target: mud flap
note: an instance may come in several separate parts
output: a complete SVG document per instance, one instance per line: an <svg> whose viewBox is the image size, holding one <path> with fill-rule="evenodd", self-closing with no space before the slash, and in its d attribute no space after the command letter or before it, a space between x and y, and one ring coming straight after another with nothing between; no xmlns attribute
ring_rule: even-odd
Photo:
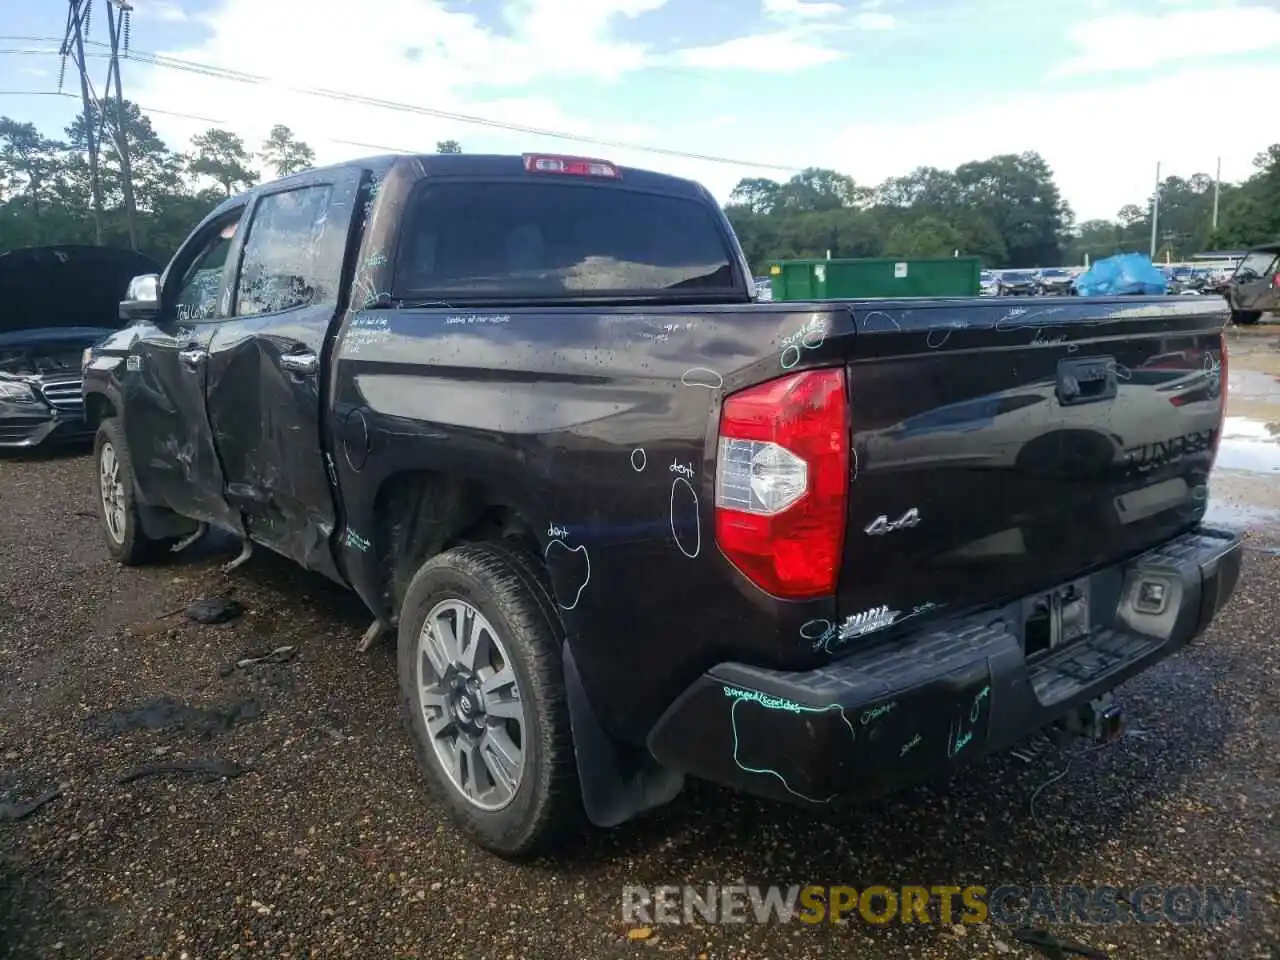
<svg viewBox="0 0 1280 960"><path fill-rule="evenodd" d="M569 645L564 643L562 657L574 748L584 809L592 824L603 829L617 826L646 811L669 803L680 793L684 784L684 775L660 766L645 749L626 747L616 742L601 726L588 700Z"/></svg>

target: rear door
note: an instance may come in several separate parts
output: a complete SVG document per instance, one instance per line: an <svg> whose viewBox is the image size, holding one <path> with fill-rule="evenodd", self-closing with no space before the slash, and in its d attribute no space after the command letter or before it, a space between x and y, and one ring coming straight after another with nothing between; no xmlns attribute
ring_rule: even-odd
<svg viewBox="0 0 1280 960"><path fill-rule="evenodd" d="M169 508L182 515L239 533L239 515L223 498L224 479L207 418L205 400L208 347L226 310L231 263L239 246L239 227L245 208L242 204L201 228L181 248L164 276L162 313L155 323L142 326L119 377L124 403L123 422L135 475L148 503Z"/></svg>
<svg viewBox="0 0 1280 960"><path fill-rule="evenodd" d="M328 338L338 307L343 264L351 229L360 173L355 168L293 178L258 195L247 219L245 238L233 289L231 316L219 326L210 347L207 390L209 414L226 477L226 499L243 513L251 538L311 569L339 579L330 545L336 514L323 421Z"/></svg>

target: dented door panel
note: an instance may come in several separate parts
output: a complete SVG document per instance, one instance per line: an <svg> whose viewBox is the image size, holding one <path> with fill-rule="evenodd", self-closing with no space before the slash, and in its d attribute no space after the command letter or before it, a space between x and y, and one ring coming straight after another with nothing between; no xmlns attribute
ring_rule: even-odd
<svg viewBox="0 0 1280 960"><path fill-rule="evenodd" d="M237 274L233 315L219 327L210 350L208 390L209 414L226 476L226 499L243 513L251 539L342 583L330 544L338 514L329 473L323 392L329 332L337 311L342 265L350 235L359 176L353 169L288 180L286 188L259 196L254 203Z"/></svg>
<svg viewBox="0 0 1280 960"><path fill-rule="evenodd" d="M231 508L223 497L224 477L207 423L204 395L208 364L203 358L214 335L216 322L186 324L170 328L141 327L120 376L120 390L127 414L122 420L130 449L131 465L146 502L171 509L180 515L235 532L241 531L238 512Z"/></svg>
<svg viewBox="0 0 1280 960"><path fill-rule="evenodd" d="M235 203L212 212L180 248L160 279L162 309L158 321L121 330L123 362L116 367L123 412L122 421L139 492L143 501L239 534L243 531L239 514L224 498L225 478L211 432L205 399L210 343L229 306L231 267L239 253L245 204Z"/></svg>

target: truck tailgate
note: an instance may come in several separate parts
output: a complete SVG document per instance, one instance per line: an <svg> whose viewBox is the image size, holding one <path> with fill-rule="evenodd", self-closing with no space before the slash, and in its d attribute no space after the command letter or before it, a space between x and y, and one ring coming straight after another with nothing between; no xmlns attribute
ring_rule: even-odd
<svg viewBox="0 0 1280 960"><path fill-rule="evenodd" d="M847 369L853 439L848 529L838 600L842 642L930 617L1031 594L1136 553L1186 530L1203 516L1223 411L1226 307L1214 298L1083 300L1062 299L1025 309L960 301L852 309L857 332Z"/></svg>

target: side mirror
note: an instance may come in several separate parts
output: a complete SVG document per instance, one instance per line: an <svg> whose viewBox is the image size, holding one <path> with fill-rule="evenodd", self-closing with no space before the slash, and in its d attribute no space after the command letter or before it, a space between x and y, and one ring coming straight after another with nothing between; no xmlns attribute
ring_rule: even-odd
<svg viewBox="0 0 1280 960"><path fill-rule="evenodd" d="M121 319L133 322L144 320L154 320L160 313L159 288L159 276L155 274L135 276L130 282L123 301L119 303L119 315Z"/></svg>

